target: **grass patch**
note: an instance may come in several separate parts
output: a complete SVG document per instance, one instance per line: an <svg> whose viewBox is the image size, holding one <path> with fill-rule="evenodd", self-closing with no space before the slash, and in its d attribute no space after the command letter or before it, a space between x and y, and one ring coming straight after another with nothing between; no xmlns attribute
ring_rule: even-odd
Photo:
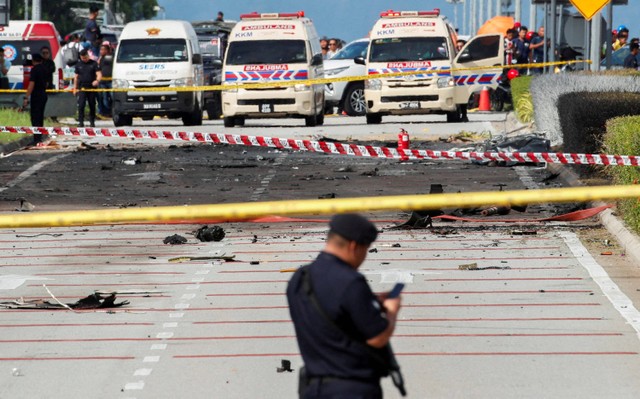
<svg viewBox="0 0 640 399"><path fill-rule="evenodd" d="M603 145L603 152L610 154L633 155L640 154L640 116L631 116L627 117L619 117L611 119L607 122ZM640 233L640 199L626 199L618 201L618 209L628 226L637 233ZM624 185L629 184L638 184L640 181L640 169L636 167L624 166L613 166L606 169L607 174L611 176L616 184Z"/></svg>
<svg viewBox="0 0 640 399"><path fill-rule="evenodd" d="M530 91L530 86L533 76L523 76L511 80L511 92L516 116L521 123L532 123L534 118L533 107L533 103Z"/></svg>
<svg viewBox="0 0 640 399"><path fill-rule="evenodd" d="M29 112L19 112L14 108L0 108L0 121L3 126L31 126L31 121ZM22 139L26 135L22 134L0 132L0 145L5 144ZM53 126L54 122L48 118L45 121L45 126Z"/></svg>

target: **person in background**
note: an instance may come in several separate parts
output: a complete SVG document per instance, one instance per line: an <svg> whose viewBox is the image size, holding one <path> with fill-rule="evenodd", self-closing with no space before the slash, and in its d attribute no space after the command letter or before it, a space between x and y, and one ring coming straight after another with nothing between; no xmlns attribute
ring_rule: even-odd
<svg viewBox="0 0 640 399"><path fill-rule="evenodd" d="M613 51L615 51L627 45L627 41L629 36L629 31L625 26L623 29L619 29L616 42L614 42L613 47Z"/></svg>
<svg viewBox="0 0 640 399"><path fill-rule="evenodd" d="M461 39L458 39L456 42L456 51L459 52L460 52L466 43L466 41Z"/></svg>
<svg viewBox="0 0 640 399"><path fill-rule="evenodd" d="M95 118L96 114L95 110L96 92L82 90L85 89L93 89L98 87L102 77L99 65L89 57L87 50L80 51L80 62L76 63L73 94L78 96L78 115L79 127L84 127L84 116L85 106L88 101L90 116L90 126L95 128Z"/></svg>
<svg viewBox="0 0 640 399"><path fill-rule="evenodd" d="M520 26L518 33L518 37L513 40L513 44L514 58L517 64L528 64L529 60L529 44L526 40L526 36L528 32L528 28L525 26ZM520 68L520 75L526 75L526 68Z"/></svg>
<svg viewBox="0 0 640 399"><path fill-rule="evenodd" d="M544 63L545 61L544 57L545 43L546 42L548 43L544 36L545 32L544 27L539 27L537 34L532 39L529 47L532 52L532 63ZM531 68L532 73L537 74L541 74L544 70L541 68Z"/></svg>
<svg viewBox="0 0 640 399"><path fill-rule="evenodd" d="M79 52L81 51L82 47L80 43L80 38L78 34L72 34L69 39L69 42L64 45L61 50L67 66L74 66L78 62L79 58Z"/></svg>
<svg viewBox="0 0 640 399"><path fill-rule="evenodd" d="M328 39L327 37L323 37L320 39L320 43L321 51L323 59L327 59L328 47Z"/></svg>
<svg viewBox="0 0 640 399"><path fill-rule="evenodd" d="M217 16L215 20L217 22L224 22L224 15L222 11L218 11Z"/></svg>
<svg viewBox="0 0 640 399"><path fill-rule="evenodd" d="M513 64L515 60L514 55L514 44L513 42L516 32L514 29L507 29L505 36L505 64L509 65Z"/></svg>
<svg viewBox="0 0 640 399"><path fill-rule="evenodd" d="M11 66L11 62L5 58L4 48L0 46L0 78L2 78L6 77Z"/></svg>
<svg viewBox="0 0 640 399"><path fill-rule="evenodd" d="M629 46L630 51L629 55L625 58L623 65L624 68L636 70L638 69L638 61L637 56L639 52L640 46L638 43L631 43Z"/></svg>
<svg viewBox="0 0 640 399"><path fill-rule="evenodd" d="M47 94L46 92L48 80L48 71L43 63L43 57L39 54L33 54L32 59L33 66L31 70L30 79L23 102L23 108L30 104L30 109L31 125L35 127L44 127L44 113L47 100ZM43 135L37 134L34 137L34 143L40 143Z"/></svg>
<svg viewBox="0 0 640 399"><path fill-rule="evenodd" d="M42 56L43 61L42 63L44 67L47 74L47 89L54 89L53 81L53 77L56 71L55 62L51 58L51 49L47 46L43 46L40 51L40 55Z"/></svg>
<svg viewBox="0 0 640 399"><path fill-rule="evenodd" d="M327 59L329 59L335 55L337 53L338 49L338 39L334 38L330 39L329 38L328 44Z"/></svg>
<svg viewBox="0 0 640 399"><path fill-rule="evenodd" d="M86 24L84 32L84 36L86 43L88 43L91 48L92 52L96 57L99 52L99 43L101 36L101 32L99 27L96 21L99 11L97 6L91 5L89 11L89 19Z"/></svg>
<svg viewBox="0 0 640 399"><path fill-rule="evenodd" d="M98 61L98 64L102 73L102 78L100 81L98 88L103 89L112 89L112 83L111 81L113 64L113 56L111 52L110 42L106 41L102 43L100 50L100 57ZM99 117L111 118L112 94L108 91L102 91L98 93L98 111Z"/></svg>

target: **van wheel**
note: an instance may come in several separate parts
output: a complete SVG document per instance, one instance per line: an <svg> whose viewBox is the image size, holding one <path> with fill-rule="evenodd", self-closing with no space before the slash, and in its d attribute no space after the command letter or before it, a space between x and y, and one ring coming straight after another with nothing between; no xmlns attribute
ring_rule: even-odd
<svg viewBox="0 0 640 399"><path fill-rule="evenodd" d="M454 123L461 122L461 112L459 107L457 107L455 111L447 112L446 116L447 118L447 122L450 123Z"/></svg>
<svg viewBox="0 0 640 399"><path fill-rule="evenodd" d="M350 86L345 94L344 99L344 109L348 116L361 116L365 115L366 111L366 107L364 95L364 85L361 83L357 83Z"/></svg>
<svg viewBox="0 0 640 399"><path fill-rule="evenodd" d="M324 123L324 115L325 114L321 113L316 116L316 122L317 126L322 126Z"/></svg>
<svg viewBox="0 0 640 399"><path fill-rule="evenodd" d="M317 115L313 114L315 115L307 116L305 116L305 126L309 127L313 127L317 125Z"/></svg>
<svg viewBox="0 0 640 399"><path fill-rule="evenodd" d="M224 127L234 127L235 125L235 118L233 117L224 117L223 119Z"/></svg>
<svg viewBox="0 0 640 399"><path fill-rule="evenodd" d="M182 117L183 124L186 126L197 126L202 125L203 113L202 109L200 108L199 104L196 99L195 108L193 112L184 114Z"/></svg>
<svg viewBox="0 0 640 399"><path fill-rule="evenodd" d="M235 122L236 125L239 126L244 126L245 124L245 118L241 117L236 117Z"/></svg>
<svg viewBox="0 0 640 399"><path fill-rule="evenodd" d="M367 124L380 124L382 120L382 116L380 114L376 113L369 113L367 114L366 115L366 120Z"/></svg>
<svg viewBox="0 0 640 399"><path fill-rule="evenodd" d="M206 109L209 121L210 120L219 120L222 113L221 109L220 104L215 101L208 101L206 104Z"/></svg>
<svg viewBox="0 0 640 399"><path fill-rule="evenodd" d="M114 112L113 117L113 121L115 126L118 127L127 126L131 126L133 117L128 115L116 114Z"/></svg>

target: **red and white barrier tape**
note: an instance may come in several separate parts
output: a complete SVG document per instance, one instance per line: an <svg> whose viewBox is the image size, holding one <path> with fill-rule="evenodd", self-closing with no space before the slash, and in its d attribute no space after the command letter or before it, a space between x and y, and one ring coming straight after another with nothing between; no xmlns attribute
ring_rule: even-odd
<svg viewBox="0 0 640 399"><path fill-rule="evenodd" d="M230 134L129 129L104 128L35 127L14 127L0 126L0 131L14 133L88 137L129 138L184 141L272 148L374 158L422 160L458 160L511 162L522 163L549 163L595 165L640 166L640 156L596 154L561 153L507 152L473 152L422 150L417 149L401 150L394 148L324 141L278 138Z"/></svg>

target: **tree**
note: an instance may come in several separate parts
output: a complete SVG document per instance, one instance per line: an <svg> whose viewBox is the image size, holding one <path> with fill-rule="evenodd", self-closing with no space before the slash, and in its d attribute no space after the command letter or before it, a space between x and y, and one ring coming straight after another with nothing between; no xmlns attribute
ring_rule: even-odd
<svg viewBox="0 0 640 399"><path fill-rule="evenodd" d="M67 33L84 27L86 18L75 15L71 8L89 8L89 5L96 5L103 9L102 4L96 4L95 1L89 2L81 0L58 0L54 1L46 0L41 0L41 10L42 20L53 22L59 32L63 35ZM111 0L111 10L115 13L124 14L125 18L125 23L131 21L153 18L156 14L154 7L158 5L156 0ZM11 0L11 20L24 20L25 0ZM29 20L31 17L31 9L29 9Z"/></svg>

